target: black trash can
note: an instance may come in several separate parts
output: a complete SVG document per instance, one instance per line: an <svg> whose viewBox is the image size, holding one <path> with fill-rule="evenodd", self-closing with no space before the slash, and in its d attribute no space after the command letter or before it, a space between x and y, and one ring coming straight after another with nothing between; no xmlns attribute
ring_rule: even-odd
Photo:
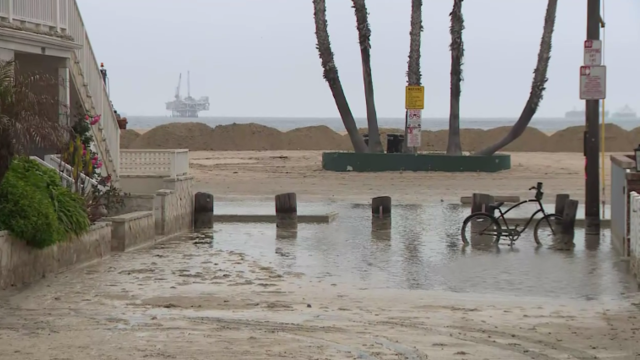
<svg viewBox="0 0 640 360"><path fill-rule="evenodd" d="M403 134L387 134L387 153L402 153L402 149L403 145L405 139Z"/></svg>
<svg viewBox="0 0 640 360"><path fill-rule="evenodd" d="M369 135L367 134L363 134L362 136L364 141L367 146L369 145Z"/></svg>

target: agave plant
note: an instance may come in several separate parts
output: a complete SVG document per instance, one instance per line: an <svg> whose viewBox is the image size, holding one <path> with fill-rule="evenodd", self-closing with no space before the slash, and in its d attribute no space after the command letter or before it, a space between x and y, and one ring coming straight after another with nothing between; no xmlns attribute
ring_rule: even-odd
<svg viewBox="0 0 640 360"><path fill-rule="evenodd" d="M16 75L17 63L13 60L8 61L0 61L0 183L1 183L14 157L18 155L27 155L35 148L45 148L59 149L65 142L69 134L69 129L60 122L61 107L57 97L48 95L48 93L57 94L58 82L56 78L44 74L32 73L21 75ZM45 91L50 89L55 89L55 91Z"/></svg>

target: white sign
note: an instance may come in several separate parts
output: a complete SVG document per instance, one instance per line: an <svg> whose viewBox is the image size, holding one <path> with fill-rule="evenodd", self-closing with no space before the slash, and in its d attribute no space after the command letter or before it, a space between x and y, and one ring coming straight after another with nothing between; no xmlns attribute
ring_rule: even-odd
<svg viewBox="0 0 640 360"><path fill-rule="evenodd" d="M422 110L408 110L408 126L411 127L421 127L421 116Z"/></svg>
<svg viewBox="0 0 640 360"><path fill-rule="evenodd" d="M585 40L584 45L584 65L602 65L602 42L599 40Z"/></svg>
<svg viewBox="0 0 640 360"><path fill-rule="evenodd" d="M580 66L580 99L585 100L601 100L606 98L606 66Z"/></svg>
<svg viewBox="0 0 640 360"><path fill-rule="evenodd" d="M407 132L407 138L408 136L407 145L409 147L416 147L416 148L421 146L421 127L408 127Z"/></svg>

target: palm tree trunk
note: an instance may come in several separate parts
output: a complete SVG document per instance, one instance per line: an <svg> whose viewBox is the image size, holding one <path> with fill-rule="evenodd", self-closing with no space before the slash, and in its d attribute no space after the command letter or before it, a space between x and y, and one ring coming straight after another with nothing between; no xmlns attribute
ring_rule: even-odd
<svg viewBox="0 0 640 360"><path fill-rule="evenodd" d="M522 135L536 112L542 99L546 83L548 80L547 73L552 45L552 39L555 23L558 0L548 0L543 31L538 57L531 88L530 95L522 112L519 118L510 131L505 137L496 143L475 153L478 155L483 155L487 156L492 155L509 144L514 141Z"/></svg>
<svg viewBox="0 0 640 360"><path fill-rule="evenodd" d="M421 69L420 65L421 53L421 32L423 31L422 20L422 0L412 0L410 37L410 45L407 76L407 84L411 86L421 86ZM403 153L410 151L407 145L408 139L407 129L408 125L408 115L405 111L405 141L403 144Z"/></svg>
<svg viewBox="0 0 640 360"><path fill-rule="evenodd" d="M331 91L339 113L351 140L355 153L364 153L368 151L367 147L362 137L359 132L344 92L335 63L328 32L328 25L326 15L326 0L313 0L314 8L314 16L316 32L317 47L324 72L324 77L329 85Z"/></svg>
<svg viewBox="0 0 640 360"><path fill-rule="evenodd" d="M361 56L367 116L369 140L369 152L384 152L381 144L376 111L371 66L371 56L370 52L371 46L370 40L371 34L371 30L368 21L368 13L365 0L352 0L357 22L357 27L361 52Z"/></svg>
<svg viewBox="0 0 640 360"><path fill-rule="evenodd" d="M460 101L461 95L462 69L464 54L464 45L462 37L462 33L464 29L464 21L462 11L462 0L454 0L453 8L450 14L451 22L450 28L451 40L450 48L451 54L450 93L450 110L447 155L462 155L460 135Z"/></svg>

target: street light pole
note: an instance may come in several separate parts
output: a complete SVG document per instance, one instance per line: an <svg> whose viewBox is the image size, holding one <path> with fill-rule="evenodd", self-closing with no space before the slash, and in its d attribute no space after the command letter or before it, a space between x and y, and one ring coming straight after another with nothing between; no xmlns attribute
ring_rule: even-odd
<svg viewBox="0 0 640 360"><path fill-rule="evenodd" d="M585 143L586 165L585 204L585 212L586 234L598 234L600 230L600 193L599 164L600 137L599 118L599 112L600 100L586 100L585 118L587 135ZM600 40L600 10L601 0L588 0L587 5L587 40Z"/></svg>

